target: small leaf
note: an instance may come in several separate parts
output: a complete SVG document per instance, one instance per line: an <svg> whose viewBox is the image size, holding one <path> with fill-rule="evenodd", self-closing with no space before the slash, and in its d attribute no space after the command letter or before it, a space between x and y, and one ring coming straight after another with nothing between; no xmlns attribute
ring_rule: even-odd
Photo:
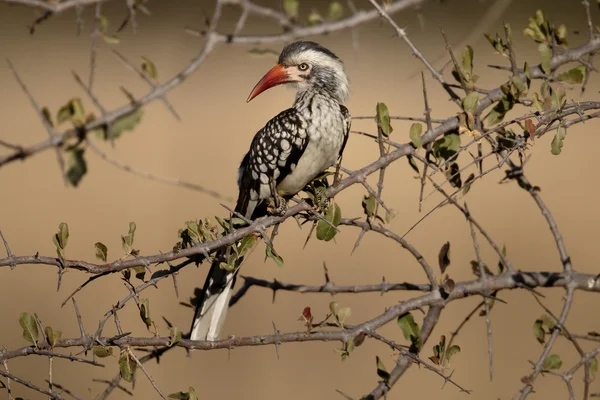
<svg viewBox="0 0 600 400"><path fill-rule="evenodd" d="M380 378L382 378L384 382L385 382L389 381L390 375L385 366L379 357L380 356L376 356L377 374Z"/></svg>
<svg viewBox="0 0 600 400"><path fill-rule="evenodd" d="M376 198L372 195L364 195L362 202L363 209L365 213L368 217L373 217L375 213L377 202Z"/></svg>
<svg viewBox="0 0 600 400"><path fill-rule="evenodd" d="M51 113L47 107L43 107L42 109L42 113L44 118L48 124L52 127L54 127L54 125L52 121L52 117Z"/></svg>
<svg viewBox="0 0 600 400"><path fill-rule="evenodd" d="M56 119L58 124L62 123L66 121L70 121L76 125L82 125L85 120L85 116L83 107L80 98L72 98L68 103L63 106L58 110Z"/></svg>
<svg viewBox="0 0 600 400"><path fill-rule="evenodd" d="M452 345L448 350L446 356L447 361L449 362L452 356L459 352L460 352L461 348L457 345Z"/></svg>
<svg viewBox="0 0 600 400"><path fill-rule="evenodd" d="M241 257L245 256L249 250L254 246L255 240L254 236L251 235L246 237L240 242L239 248L238 246L237 250L238 256Z"/></svg>
<svg viewBox="0 0 600 400"><path fill-rule="evenodd" d="M38 326L34 316L25 312L21 312L19 319L19 323L23 330L23 337L28 341L32 343L37 347L39 331L38 333Z"/></svg>
<svg viewBox="0 0 600 400"><path fill-rule="evenodd" d="M563 146L563 142L566 136L566 130L562 125L560 126L559 126L555 135L551 143L551 153L554 155L559 155L561 152Z"/></svg>
<svg viewBox="0 0 600 400"><path fill-rule="evenodd" d="M590 361L589 366L591 378L593 381L594 380L598 370L598 363L596 357L594 357L590 359Z"/></svg>
<svg viewBox="0 0 600 400"><path fill-rule="evenodd" d="M59 229L55 236L56 243L61 249L65 249L67 245L68 241L69 235L68 225L66 223L62 222L59 225Z"/></svg>
<svg viewBox="0 0 600 400"><path fill-rule="evenodd" d="M405 339L410 341L412 345L413 344L420 345L420 330L413 317L411 313L409 312L398 317L397 322L398 325L402 331Z"/></svg>
<svg viewBox="0 0 600 400"><path fill-rule="evenodd" d="M114 139L120 137L123 132L132 130L138 125L141 120L143 113L142 108L135 110L128 114L123 115L114 121L111 126L110 133L110 137L107 137L107 139L113 138Z"/></svg>
<svg viewBox="0 0 600 400"><path fill-rule="evenodd" d="M533 140L535 134L535 130L536 130L535 126L531 119L527 119L526 121L525 119L525 124L526 130L530 138Z"/></svg>
<svg viewBox="0 0 600 400"><path fill-rule="evenodd" d="M383 136L388 137L394 131L391 125L390 120L389 112L387 106L383 103L377 103L376 110L376 122L379 130L380 129Z"/></svg>
<svg viewBox="0 0 600 400"><path fill-rule="evenodd" d="M474 113L478 103L479 97L478 93L473 91L473 92L469 93L462 101L462 107L464 111L468 111L472 113Z"/></svg>
<svg viewBox="0 0 600 400"><path fill-rule="evenodd" d="M573 68L566 72L559 75L558 77L561 81L572 84L580 84L584 81L586 73L586 66L581 65Z"/></svg>
<svg viewBox="0 0 600 400"><path fill-rule="evenodd" d="M562 361L558 355L554 354L550 355L544 360L543 365L543 369L547 370L551 370L558 369L562 366Z"/></svg>
<svg viewBox="0 0 600 400"><path fill-rule="evenodd" d="M338 307L339 309L339 304L335 301L331 301L329 304L329 308L333 316L334 314L334 317L337 313Z"/></svg>
<svg viewBox="0 0 600 400"><path fill-rule="evenodd" d="M409 136L414 146L419 150L422 146L422 140L421 136L422 132L422 125L419 123L413 123L411 126ZM418 168L417 171L418 173Z"/></svg>
<svg viewBox="0 0 600 400"><path fill-rule="evenodd" d="M141 67L143 72L147 75L153 80L156 81L158 76L157 70L155 65L149 58L142 56L142 65Z"/></svg>
<svg viewBox="0 0 600 400"><path fill-rule="evenodd" d="M70 156L68 163L68 168L66 172L66 176L68 181L73 187L77 187L85 174L87 173L87 165L86 161L84 157L84 148L76 148L69 152Z"/></svg>
<svg viewBox="0 0 600 400"><path fill-rule="evenodd" d="M108 252L106 245L100 242L95 242L96 257L104 262L107 262L107 250Z"/></svg>
<svg viewBox="0 0 600 400"><path fill-rule="evenodd" d="M50 326L46 326L44 330L47 338L48 339L48 343L53 349L60 339L62 335L62 331L54 331Z"/></svg>
<svg viewBox="0 0 600 400"><path fill-rule="evenodd" d="M284 261L282 257L277 254L274 253L271 247L267 245L265 250L266 252L267 257L268 257L274 260L279 267L283 267L284 265Z"/></svg>
<svg viewBox="0 0 600 400"><path fill-rule="evenodd" d="M450 250L450 242L446 242L442 247L438 255L438 260L440 269L442 273L442 275L450 264L449 254Z"/></svg>
<svg viewBox="0 0 600 400"><path fill-rule="evenodd" d="M115 35L109 35L103 34L105 35L102 35L104 41L109 44L119 44L120 42L120 38Z"/></svg>
<svg viewBox="0 0 600 400"><path fill-rule="evenodd" d="M145 299L141 299L140 304L140 316L142 320L148 328L152 325L152 320L150 317L149 301L146 297Z"/></svg>
<svg viewBox="0 0 600 400"><path fill-rule="evenodd" d="M341 220L341 209L337 203L331 203L328 207L324 216L326 221L319 219L316 230L316 235L317 239L326 241L330 241L335 236L337 232L336 228L339 224ZM329 223L325 222L329 220Z"/></svg>
<svg viewBox="0 0 600 400"><path fill-rule="evenodd" d="M464 52L462 54L462 68L463 72L467 75L466 77L469 81L472 74L473 60L473 50L471 46L467 45Z"/></svg>
<svg viewBox="0 0 600 400"><path fill-rule="evenodd" d="M313 9L309 14L307 18L307 21L308 25L318 25L322 23L323 23L323 18L319 13L319 12Z"/></svg>
<svg viewBox="0 0 600 400"><path fill-rule="evenodd" d="M113 348L111 347L97 346L93 346L92 350L94 355L100 358L104 358L112 355L113 353Z"/></svg>
<svg viewBox="0 0 600 400"><path fill-rule="evenodd" d="M170 341L168 346L171 347L181 341L182 337L182 331L178 328L174 326L170 328Z"/></svg>
<svg viewBox="0 0 600 400"><path fill-rule="evenodd" d="M544 344L545 340L545 332L543 326L543 322L541 319L537 319L534 323L533 328L534 335L536 339L540 344Z"/></svg>
<svg viewBox="0 0 600 400"><path fill-rule="evenodd" d="M338 1L332 1L329 5L329 19L332 20L337 20L343 17L344 12L342 4Z"/></svg>
<svg viewBox="0 0 600 400"><path fill-rule="evenodd" d="M346 320L351 314L351 310L348 306L343 308L339 309L336 315L335 314L336 318L342 327L343 327L344 323Z"/></svg>
<svg viewBox="0 0 600 400"><path fill-rule="evenodd" d="M123 351L119 359L119 366L120 374L121 378L128 382L132 382L135 376L137 365L135 360L131 359L127 351Z"/></svg>
<svg viewBox="0 0 600 400"><path fill-rule="evenodd" d="M498 264L498 274L502 274L506 268L503 261L502 262L502 258L500 258ZM506 257L507 251L506 252L506 247L504 244L502 250L502 254L505 258Z"/></svg>
<svg viewBox="0 0 600 400"><path fill-rule="evenodd" d="M547 44L543 43L541 43L538 47L539 52L540 52L542 57L542 61L541 65L542 69L546 74L550 74L551 72L551 65L550 63L552 55L552 51L548 46Z"/></svg>
<svg viewBox="0 0 600 400"><path fill-rule="evenodd" d="M297 0L283 0L283 8L286 15L290 18L294 19L298 17L299 13L299 1Z"/></svg>

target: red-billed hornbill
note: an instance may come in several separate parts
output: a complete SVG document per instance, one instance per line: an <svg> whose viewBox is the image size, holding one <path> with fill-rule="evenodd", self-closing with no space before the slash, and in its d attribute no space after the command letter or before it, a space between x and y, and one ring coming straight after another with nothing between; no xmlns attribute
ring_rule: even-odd
<svg viewBox="0 0 600 400"><path fill-rule="evenodd" d="M255 219L266 215L268 205L273 201L278 212L284 212L286 199L299 192L318 175L333 165L341 156L349 135L351 119L348 109L343 105L349 95L349 83L341 60L331 51L313 42L300 41L288 45L282 50L277 64L257 84L248 97L248 102L269 88L282 84L293 84L298 89L293 106L273 118L254 136L248 152L243 159L238 171L239 194L235 211L248 219ZM220 262L224 260L224 252L220 251L215 257L196 307L190 338L194 340L217 340L223 324L237 273L220 268Z"/></svg>

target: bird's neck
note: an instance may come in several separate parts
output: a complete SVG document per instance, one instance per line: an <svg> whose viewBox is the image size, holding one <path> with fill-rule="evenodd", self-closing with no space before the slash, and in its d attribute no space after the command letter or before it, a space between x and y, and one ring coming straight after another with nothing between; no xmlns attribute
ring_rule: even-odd
<svg viewBox="0 0 600 400"><path fill-rule="evenodd" d="M317 99L328 102L334 102L339 103L338 99L326 90L315 88L310 88L305 90L300 90L297 92L293 107L297 109L302 109L310 106L311 103Z"/></svg>

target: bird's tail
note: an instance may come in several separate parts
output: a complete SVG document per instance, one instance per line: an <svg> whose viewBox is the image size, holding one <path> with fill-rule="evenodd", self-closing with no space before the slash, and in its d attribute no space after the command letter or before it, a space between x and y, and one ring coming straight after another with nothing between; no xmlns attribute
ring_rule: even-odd
<svg viewBox="0 0 600 400"><path fill-rule="evenodd" d="M190 340L207 340L212 341L217 340L224 323L237 274L236 271L229 271L220 267L220 263L224 261L225 250L221 250L216 256L212 264L201 293L197 300L196 308L191 330ZM236 270L242 261L239 257L236 261Z"/></svg>

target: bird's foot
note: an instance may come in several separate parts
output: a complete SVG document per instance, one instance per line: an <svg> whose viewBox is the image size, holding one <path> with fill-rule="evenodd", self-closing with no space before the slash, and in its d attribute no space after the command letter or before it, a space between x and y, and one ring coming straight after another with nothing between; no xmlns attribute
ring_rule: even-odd
<svg viewBox="0 0 600 400"><path fill-rule="evenodd" d="M287 203L286 199L285 199L275 191L271 199L271 203L269 209L269 213L272 215L276 216L280 216L284 215L287 210Z"/></svg>
<svg viewBox="0 0 600 400"><path fill-rule="evenodd" d="M330 201L326 194L325 188L322 189L324 190L317 190L315 198L315 205L314 205L316 210L323 212L328 208Z"/></svg>

